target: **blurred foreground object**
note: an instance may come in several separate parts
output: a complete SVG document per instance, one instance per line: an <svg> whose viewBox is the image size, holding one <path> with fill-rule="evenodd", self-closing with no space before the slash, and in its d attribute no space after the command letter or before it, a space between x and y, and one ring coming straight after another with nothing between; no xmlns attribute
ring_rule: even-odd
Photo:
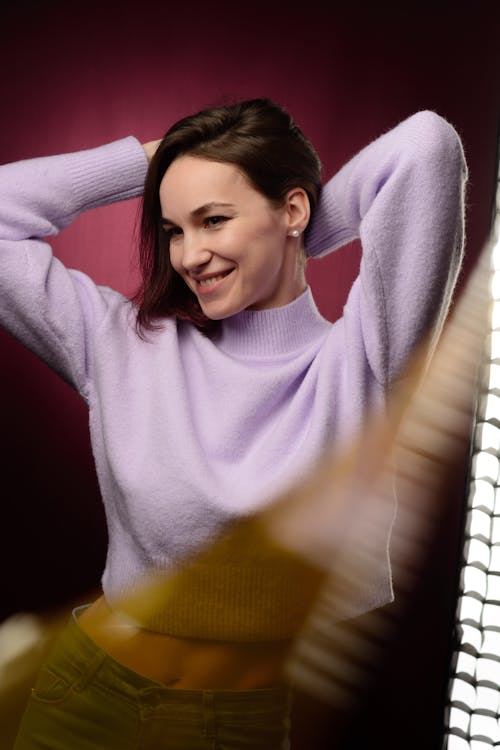
<svg viewBox="0 0 500 750"><path fill-rule="evenodd" d="M401 383L389 399L388 421L375 420L341 461L322 465L304 492L305 502L299 491L269 514L268 527L280 541L326 572L326 578L287 664L287 672L301 689L337 706L357 702L364 683L374 681L385 646L395 633L444 517L443 497L456 471L460 469L470 439L477 394L479 367L488 331L491 248L489 243L483 250L451 314L428 367L421 353L417 353ZM381 535L385 531L395 489L397 493L397 514L391 537L390 552L393 577L398 584L396 601L390 610L375 610L363 618L363 631L359 631L354 620L343 628L332 623L342 597L352 597L363 578L378 561Z"/></svg>
<svg viewBox="0 0 500 750"><path fill-rule="evenodd" d="M47 657L52 646L59 634L66 625L69 611L64 607L61 611L53 611L42 615L23 613L12 616L0 625L0 750L11 750L25 705L39 669Z"/></svg>

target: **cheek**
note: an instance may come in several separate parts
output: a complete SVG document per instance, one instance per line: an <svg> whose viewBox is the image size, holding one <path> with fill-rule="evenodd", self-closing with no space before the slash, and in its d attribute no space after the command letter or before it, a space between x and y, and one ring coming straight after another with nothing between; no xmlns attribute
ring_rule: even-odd
<svg viewBox="0 0 500 750"><path fill-rule="evenodd" d="M180 249L175 242L170 242L169 253L170 262L172 266L176 272L182 274L182 262L181 264L182 254Z"/></svg>

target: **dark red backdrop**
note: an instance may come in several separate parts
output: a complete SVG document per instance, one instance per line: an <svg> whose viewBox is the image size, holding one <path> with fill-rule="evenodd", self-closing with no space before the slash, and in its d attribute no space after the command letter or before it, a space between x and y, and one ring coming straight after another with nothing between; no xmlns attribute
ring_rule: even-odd
<svg viewBox="0 0 500 750"><path fill-rule="evenodd" d="M3 12L0 49L2 126L0 136L0 162L89 147L132 133L144 141L159 137L178 117L222 100L267 95L288 108L319 150L326 179L367 142L418 109L432 108L451 121L462 136L470 169L465 277L488 234L494 181L500 92L499 19L492 3L435 3L396 10L358 1L347 8L313 1L300 5L267 2L171 3L38 3L21 0ZM98 584L106 543L103 515L92 465L84 406L73 392L5 333L0 338L0 406L2 418L2 523L0 557L2 574L1 619L18 610L44 608L81 596ZM386 679L368 717L385 747L410 747L410 740L396 739L413 715L409 702L419 703L418 727L411 730L411 747L432 747L441 718L441 693L446 674L462 505L463 474L446 500L448 520L430 560L406 628L385 670ZM131 202L89 212L53 242L56 253L68 264L88 272L95 280L130 292L137 278L132 233L138 203ZM338 316L359 261L359 248L355 243L326 260L310 264L309 278L321 311L332 320ZM391 722L383 712L392 703Z"/></svg>

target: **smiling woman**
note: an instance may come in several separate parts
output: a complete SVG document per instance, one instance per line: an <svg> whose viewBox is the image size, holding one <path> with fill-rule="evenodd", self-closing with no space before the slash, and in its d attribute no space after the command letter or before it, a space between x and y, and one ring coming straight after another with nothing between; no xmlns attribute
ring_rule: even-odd
<svg viewBox="0 0 500 750"><path fill-rule="evenodd" d="M306 289L303 234L316 207L321 187L321 164L315 151L288 113L269 100L259 99L203 111L185 118L174 125L162 140L145 146L152 159L145 188L142 221L142 263L144 283L136 298L139 305L138 323L146 330L158 315L174 314L188 318L202 330L215 329L212 322L246 309L258 309L286 305Z"/></svg>
<svg viewBox="0 0 500 750"><path fill-rule="evenodd" d="M196 296L203 312L209 319L220 319L247 309L261 309L286 305L305 291L306 283L299 236L304 230L309 220L309 203L306 192L299 187L288 191L282 206L275 206L255 188L236 166L183 155L176 159L165 173L160 186L160 197L163 213L175 218L163 220L169 243L171 264ZM216 199L204 204L206 196L212 196Z"/></svg>
<svg viewBox="0 0 500 750"><path fill-rule="evenodd" d="M430 353L443 326L461 262L465 165L460 141L453 127L433 112L416 113L360 151L320 191L320 164L315 152L288 114L270 100L258 99L200 112L176 123L161 141L142 145L132 136L95 149L9 164L0 169L0 320L4 326L70 383L88 403L92 446L108 523L109 546L99 599L75 611L54 652L40 673L19 731L15 750L55 747L149 750L211 749L282 750L288 747L291 686L283 668L314 594L309 569L268 540L255 542L251 523L284 492L315 469L326 450L350 440L364 429L368 415L384 413L387 396L415 348L425 342ZM46 241L86 209L143 194L141 248L142 286L133 301L57 261ZM341 318L333 325L320 316L304 276L304 258L332 251L360 236L364 256ZM393 600L388 543L394 512L392 505L380 519L381 531L370 549L370 562L354 582L335 569L340 585L331 613L336 621L354 618ZM152 578L161 582L158 596L142 586Z"/></svg>

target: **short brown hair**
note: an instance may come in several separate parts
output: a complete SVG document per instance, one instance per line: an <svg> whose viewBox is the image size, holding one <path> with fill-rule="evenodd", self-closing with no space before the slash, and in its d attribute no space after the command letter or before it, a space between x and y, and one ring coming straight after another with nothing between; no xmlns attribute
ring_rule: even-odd
<svg viewBox="0 0 500 750"><path fill-rule="evenodd" d="M162 228L159 192L161 181L170 164L179 156L188 154L209 160L235 164L244 172L252 186L267 198L275 206L283 205L288 191L296 187L302 187L308 195L312 216L317 205L321 187L321 163L313 147L286 111L270 99L260 98L203 110L180 120L169 129L151 160L146 178L143 198L139 242L142 282L133 300L138 306L137 325L140 332L157 328L157 320L168 315L189 320L201 330L207 332L217 324L204 315L196 297L170 264L168 240Z"/></svg>

